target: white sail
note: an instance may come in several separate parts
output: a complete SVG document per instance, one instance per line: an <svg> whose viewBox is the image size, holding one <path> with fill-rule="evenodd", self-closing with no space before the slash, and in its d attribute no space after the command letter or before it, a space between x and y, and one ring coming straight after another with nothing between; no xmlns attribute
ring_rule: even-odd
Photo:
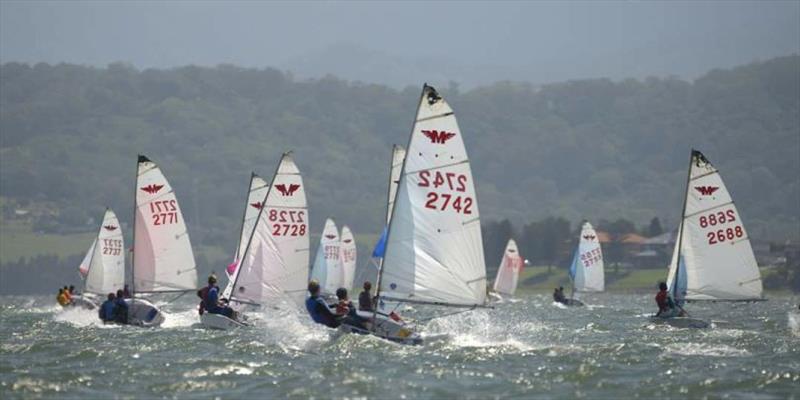
<svg viewBox="0 0 800 400"><path fill-rule="evenodd" d="M433 88L426 85L423 89L402 172L388 232L385 256L379 286L381 296L392 300L442 303L454 305L482 305L486 300L486 276L478 206L470 165L459 128L452 110Z"/></svg>
<svg viewBox="0 0 800 400"><path fill-rule="evenodd" d="M508 295L513 295L518 285L519 275L523 267L524 262L519 253L516 242L511 238L507 243L497 274L493 288L495 292Z"/></svg>
<svg viewBox="0 0 800 400"><path fill-rule="evenodd" d="M676 294L678 300L737 300L760 299L762 295L762 285L760 273L745 229L740 215L718 171L700 151L692 150L688 184L686 192L685 211L681 222L677 246L670 265L669 284L671 288L677 270L679 283L685 280L685 295L681 289L681 284Z"/></svg>
<svg viewBox="0 0 800 400"><path fill-rule="evenodd" d="M308 212L305 189L301 175L290 154L286 153L282 158L265 197L247 246L242 254L242 261L236 275L230 299L259 304L278 301L288 298L300 305L304 301L308 275L309 235L308 230Z"/></svg>
<svg viewBox="0 0 800 400"><path fill-rule="evenodd" d="M85 280L88 274L93 255L94 255L96 244L97 246L97 237L95 237L92 242L84 257L79 266L79 271L81 278Z"/></svg>
<svg viewBox="0 0 800 400"><path fill-rule="evenodd" d="M390 179L388 189L386 224L388 225L391 218L394 204L403 164L406 156L406 151L401 145L393 145L392 162L390 172Z"/></svg>
<svg viewBox="0 0 800 400"><path fill-rule="evenodd" d="M339 261L340 251L340 240L337 228L333 220L328 218L325 223L316 255L311 275L311 279L316 280L320 285L322 293L330 294L334 294L338 288L343 287L343 273L342 266Z"/></svg>
<svg viewBox="0 0 800 400"><path fill-rule="evenodd" d="M241 226L239 242L235 253L233 262L226 268L226 272L229 278L228 283L223 292L222 296L229 299L233 288L233 283L236 279L235 275L243 253L248 243L260 211L269 186L266 181L254 173L252 173Z"/></svg>
<svg viewBox="0 0 800 400"><path fill-rule="evenodd" d="M579 244L574 255L570 270L570 274L573 280L574 290L578 292L600 292L604 290L604 265L601 247L597 234L589 222L585 222L582 226L579 239Z"/></svg>
<svg viewBox="0 0 800 400"><path fill-rule="evenodd" d="M342 287L349 289L353 288L357 257L357 249L355 240L351 231L348 226L343 226L341 231L340 240L340 248L339 263L341 264L342 278Z"/></svg>
<svg viewBox="0 0 800 400"><path fill-rule="evenodd" d="M134 291L159 292L193 289L197 287L197 272L188 232L181 210L173 190L158 166L146 157L139 155L137 175L133 265Z"/></svg>

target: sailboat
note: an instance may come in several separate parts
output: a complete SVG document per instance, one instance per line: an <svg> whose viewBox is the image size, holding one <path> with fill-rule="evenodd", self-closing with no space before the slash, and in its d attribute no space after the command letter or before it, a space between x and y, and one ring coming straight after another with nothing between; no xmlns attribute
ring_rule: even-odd
<svg viewBox="0 0 800 400"><path fill-rule="evenodd" d="M377 281L378 272L383 262L383 258L385 250L386 238L388 226L391 219L392 212L403 163L406 155L406 151L401 145L393 145L392 154L389 172L389 179L387 187L387 196L385 220L385 224L378 241L374 247L371 257L368 263L359 275L358 284L362 283L366 281L373 283Z"/></svg>
<svg viewBox="0 0 800 400"><path fill-rule="evenodd" d="M222 293L223 298L228 299L233 289L233 284L240 260L246 248L260 211L269 186L265 180L253 172L248 187L248 194L245 205L242 220L239 239L234 256L233 261L226 269L226 273L228 276L228 283Z"/></svg>
<svg viewBox="0 0 800 400"><path fill-rule="evenodd" d="M675 248L669 268L667 284L673 298L679 306L686 301L710 300L715 301L745 301L762 300L763 289L760 273L741 217L718 171L701 152L693 149L691 153L681 221ZM697 318L665 316L654 318L675 326L688 327L708 327L708 322Z"/></svg>
<svg viewBox="0 0 800 400"><path fill-rule="evenodd" d="M407 156L403 164L385 243L385 256L378 276L377 301L390 301L438 307L459 307L469 309L486 306L486 276L478 206L469 161L453 110L432 86L424 85L409 141ZM372 319L368 329L343 324L340 329L351 332L368 333L400 343L415 344L422 343L423 338L413 324L397 321L382 313L359 311L359 316Z"/></svg>
<svg viewBox="0 0 800 400"><path fill-rule="evenodd" d="M197 289L197 272L188 232L180 207L174 192L158 165L143 155L138 155L134 220L134 239L131 294L132 298L126 300L129 306L128 315L128 324L146 326L157 326L164 322L164 314L154 305L140 296L144 294L158 294L187 292Z"/></svg>
<svg viewBox="0 0 800 400"><path fill-rule="evenodd" d="M97 234L79 267L79 272L83 280L84 285L81 296L73 296L73 305L93 309L109 293L114 293L123 287L125 267L124 260L125 256L122 230L115 214L111 209L106 209Z"/></svg>
<svg viewBox="0 0 800 400"><path fill-rule="evenodd" d="M282 302L300 306L304 301L308 276L309 248L308 209L305 189L301 175L289 152L285 153L281 159L272 180L263 198L252 231L248 236L247 244L241 254L240 264L235 273L229 297L231 304L260 308L266 305L276 306ZM200 318L204 326L219 329L228 329L244 325L240 320L234 320L219 314L204 313Z"/></svg>
<svg viewBox="0 0 800 400"><path fill-rule="evenodd" d="M341 265L341 270L343 275L342 282L342 287L349 289L355 289L354 282L357 259L357 246L353 235L349 227L345 225L342 228L340 236L340 250L339 261Z"/></svg>
<svg viewBox="0 0 800 400"><path fill-rule="evenodd" d="M596 292L600 292L604 291L604 265L602 251L598 236L592 226L589 222L584 222L581 229L578 246L575 251L572 262L570 266L569 274L572 281L572 295L565 305L570 306L583 306L584 304L579 300L575 298L575 293Z"/></svg>
<svg viewBox="0 0 800 400"><path fill-rule="evenodd" d="M327 299L333 300L337 289L344 286L342 266L340 262L340 237L335 223L332 218L327 218L324 227L320 240L311 274L311 279L319 283L321 290L321 295Z"/></svg>
<svg viewBox="0 0 800 400"><path fill-rule="evenodd" d="M519 276L523 268L524 262L519 253L517 245L513 239L509 239L500 263L493 287L493 295L502 299L502 296L512 297L517 288Z"/></svg>

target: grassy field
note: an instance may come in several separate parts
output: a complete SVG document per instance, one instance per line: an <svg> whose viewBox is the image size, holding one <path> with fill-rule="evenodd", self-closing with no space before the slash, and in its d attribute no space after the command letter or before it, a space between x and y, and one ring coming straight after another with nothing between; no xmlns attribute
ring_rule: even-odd
<svg viewBox="0 0 800 400"><path fill-rule="evenodd" d="M37 234L31 231L30 225L16 221L8 221L2 220L0 224L0 263L15 261L22 257L30 257L42 254L53 254L64 257L85 252L91 244L95 233L68 234L64 235L48 234Z"/></svg>
<svg viewBox="0 0 800 400"><path fill-rule="evenodd" d="M614 274L612 269L608 268L606 272L606 291L645 291L654 289L657 282L666 279L666 269L621 270L619 274ZM531 266L524 269L520 279L519 290L525 292L551 292L555 286L563 286L568 292L571 285L566 269L553 267L550 273L547 272L547 266Z"/></svg>

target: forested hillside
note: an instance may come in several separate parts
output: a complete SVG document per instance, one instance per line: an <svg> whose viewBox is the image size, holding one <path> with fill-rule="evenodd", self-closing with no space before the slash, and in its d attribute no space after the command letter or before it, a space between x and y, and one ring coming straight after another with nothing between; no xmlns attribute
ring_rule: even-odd
<svg viewBox="0 0 800 400"><path fill-rule="evenodd" d="M86 221L100 217L105 206L113 207L124 221L130 219L137 152L160 164L178 194L195 243L233 247L251 169L269 178L282 152L292 150L308 185L312 232L318 231L327 215L351 226L357 234L381 231L391 144L406 144L421 85L400 91L383 86L349 83L332 77L310 81L296 81L290 74L271 69L256 70L228 66L140 71L119 63L102 69L81 66L7 63L0 68L0 191L4 215L11 217L16 209L40 209L34 222L37 231L54 232L96 229ZM700 148L722 172L753 238L779 240L800 237L800 56L789 56L727 70L714 70L693 82L671 79L574 81L540 86L503 82L461 93L455 84L438 88L456 111L472 161L483 220L534 221L549 215L564 217L575 223L582 218L614 220L623 216L641 226L657 215L669 229L679 216L690 147Z"/></svg>

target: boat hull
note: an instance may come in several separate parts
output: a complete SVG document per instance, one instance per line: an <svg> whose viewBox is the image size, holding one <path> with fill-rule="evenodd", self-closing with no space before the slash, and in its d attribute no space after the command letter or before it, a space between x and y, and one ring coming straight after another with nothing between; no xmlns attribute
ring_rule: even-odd
<svg viewBox="0 0 800 400"><path fill-rule="evenodd" d="M206 312L200 316L201 323L203 327L210 329L221 330L228 330L246 326L249 326L246 323L234 320L220 314L214 314Z"/></svg>
<svg viewBox="0 0 800 400"><path fill-rule="evenodd" d="M375 317L373 323L366 326L357 326L344 323L340 325L339 330L346 333L369 334L394 342L402 344L415 345L421 345L424 341L422 336L406 324L392 319L387 315L378 313ZM357 311L358 316L370 321L373 321L373 313L368 311Z"/></svg>
<svg viewBox="0 0 800 400"><path fill-rule="evenodd" d="M687 328L704 329L710 327L710 323L704 320L698 318L684 317L658 317L654 316L650 318L651 322L659 324L666 324L678 328Z"/></svg>
<svg viewBox="0 0 800 400"><path fill-rule="evenodd" d="M138 299L126 299L124 300L128 306L128 324L131 325L146 327L156 327L161 325L165 320L165 316L158 307L146 300L136 298Z"/></svg>
<svg viewBox="0 0 800 400"><path fill-rule="evenodd" d="M97 308L98 306L91 298L83 296L76 296L72 298L72 303L68 306L74 307L78 307L86 309L93 310Z"/></svg>

